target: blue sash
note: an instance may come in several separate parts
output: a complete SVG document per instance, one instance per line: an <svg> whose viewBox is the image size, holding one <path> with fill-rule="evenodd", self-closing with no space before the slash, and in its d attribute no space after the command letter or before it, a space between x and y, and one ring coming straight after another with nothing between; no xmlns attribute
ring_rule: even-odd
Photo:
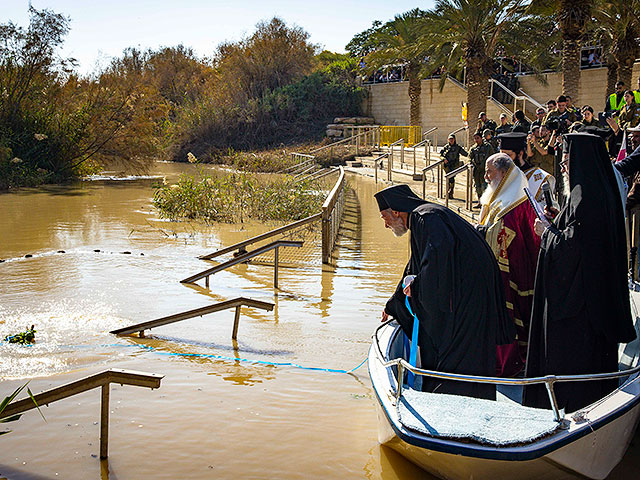
<svg viewBox="0 0 640 480"><path fill-rule="evenodd" d="M405 304L409 312L414 318L412 331L412 335L410 344L409 357L409 364L415 367L417 363L418 339L418 330L419 322L416 315L413 312L409 302L409 298L408 295L405 299ZM407 383L409 387L413 388L414 382L414 375L412 372L408 372L407 379ZM405 335L405 340L409 341L406 336Z"/></svg>

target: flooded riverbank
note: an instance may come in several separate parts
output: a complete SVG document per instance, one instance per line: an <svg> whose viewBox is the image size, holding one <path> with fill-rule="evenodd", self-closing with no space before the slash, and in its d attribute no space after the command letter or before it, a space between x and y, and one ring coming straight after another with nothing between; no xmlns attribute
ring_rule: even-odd
<svg viewBox="0 0 640 480"><path fill-rule="evenodd" d="M327 371L353 369L364 360L383 305L392 293L408 257L408 238L395 238L381 222L372 194L378 189L370 178L349 176L355 195L349 196L334 267L321 265L319 237L309 234L302 249L282 254L287 267L279 270L279 290L273 288L273 267L257 264L237 266L212 276L209 287L179 284L180 279L211 266L195 257L266 231L269 226L225 224L209 226L161 221L151 206L154 179L89 181L77 185L18 191L0 195L0 299L0 334L4 335L35 323L38 341L34 347L0 344L0 396L31 379L30 388L36 392L112 367L165 374L159 390L112 386L109 461L99 462L99 391L90 391L43 408L47 423L35 412L26 413L21 421L5 425L14 431L0 438L0 475L10 479L163 478L344 478L395 479L432 478L392 451L378 445L374 399L365 364L350 374ZM274 312L243 308L236 350L231 339L233 311L229 310L154 329L148 339L118 338L107 333L113 329L240 296L275 303ZM632 478L639 464L635 445L611 478ZM157 174L173 179L189 165L157 164Z"/></svg>

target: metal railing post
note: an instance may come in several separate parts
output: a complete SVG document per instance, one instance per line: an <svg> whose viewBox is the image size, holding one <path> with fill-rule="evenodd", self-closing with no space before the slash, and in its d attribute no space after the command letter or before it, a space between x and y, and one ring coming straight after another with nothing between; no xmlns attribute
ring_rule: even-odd
<svg viewBox="0 0 640 480"><path fill-rule="evenodd" d="M274 288L278 289L278 273L279 253L279 249L277 246L274 250Z"/></svg>
<svg viewBox="0 0 640 480"><path fill-rule="evenodd" d="M377 159L375 160L374 161L374 174L375 182L377 185L378 181L378 163Z"/></svg>
<svg viewBox="0 0 640 480"><path fill-rule="evenodd" d="M467 168L467 175L466 202L466 206L467 210L471 210L471 167Z"/></svg>
<svg viewBox="0 0 640 480"><path fill-rule="evenodd" d="M241 309L241 305L238 305L235 307L234 320L232 335L232 340L237 340L237 335L239 326Z"/></svg>
<svg viewBox="0 0 640 480"><path fill-rule="evenodd" d="M110 383L106 383L101 386L101 407L100 430L100 458L105 460L108 456L109 416Z"/></svg>
<svg viewBox="0 0 640 480"><path fill-rule="evenodd" d="M440 164L437 169L438 169L438 198L442 198L443 194L442 181L443 173L442 164Z"/></svg>

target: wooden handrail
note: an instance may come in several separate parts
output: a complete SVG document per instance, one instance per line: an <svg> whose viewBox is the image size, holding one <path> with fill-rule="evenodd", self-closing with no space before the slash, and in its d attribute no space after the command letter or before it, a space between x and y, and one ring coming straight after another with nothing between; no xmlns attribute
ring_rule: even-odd
<svg viewBox="0 0 640 480"><path fill-rule="evenodd" d="M275 304L243 297L233 299L175 314L149 321L110 331L110 333L118 335L124 335L136 332L140 332L140 336L144 336L144 331L153 328L204 315L231 308L236 308L236 315L232 337L232 339L236 339L239 320L240 307L245 306L262 309L268 311L273 310Z"/></svg>
<svg viewBox="0 0 640 480"><path fill-rule="evenodd" d="M248 260L258 255L265 253L275 248L274 279L274 287L278 289L278 249L281 247L301 247L304 243L300 241L279 240L265 245L257 249L237 256L233 259L198 273L179 282L182 283L193 283L198 280L206 277L206 284L208 287L208 277L213 274L240 263L244 263Z"/></svg>
<svg viewBox="0 0 640 480"><path fill-rule="evenodd" d="M119 369L110 369L37 394L33 398L28 398L9 404L2 413L0 419L23 413L38 407L52 403L95 388L101 387L102 391L101 398L100 449L100 459L108 458L108 430L109 408L109 387L111 383L139 386L153 389L159 388L163 375Z"/></svg>
<svg viewBox="0 0 640 480"><path fill-rule="evenodd" d="M320 219L322 218L322 213L318 213L270 231L216 251L215 252L198 257L200 259L205 260L209 260L218 256L237 250L241 253L245 253L244 247L265 240L274 236L299 227Z"/></svg>

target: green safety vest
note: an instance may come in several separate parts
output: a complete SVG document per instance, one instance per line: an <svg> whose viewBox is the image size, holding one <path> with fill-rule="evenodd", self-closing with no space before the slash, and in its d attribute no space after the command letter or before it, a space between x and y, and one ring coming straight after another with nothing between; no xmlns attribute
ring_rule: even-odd
<svg viewBox="0 0 640 480"><path fill-rule="evenodd" d="M633 91L635 102L640 104L640 91L636 90Z"/></svg>
<svg viewBox="0 0 640 480"><path fill-rule="evenodd" d="M609 102L611 109L611 110L618 111L622 109L625 104L624 95L622 97L618 105L616 105L617 95L614 93L609 96ZM634 91L634 95L635 97L635 93Z"/></svg>

